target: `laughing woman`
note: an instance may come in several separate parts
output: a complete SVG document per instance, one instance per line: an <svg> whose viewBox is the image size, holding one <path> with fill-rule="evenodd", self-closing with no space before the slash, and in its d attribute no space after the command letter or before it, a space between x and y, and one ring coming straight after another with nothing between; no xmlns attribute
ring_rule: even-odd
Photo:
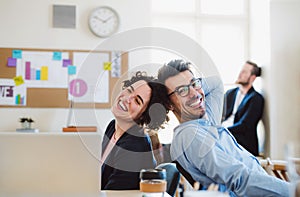
<svg viewBox="0 0 300 197"><path fill-rule="evenodd" d="M112 106L111 110L115 118L108 125L103 139L102 148L102 155L101 159L102 165L102 169L101 188L105 190L135 190L139 189L139 173L141 169L155 168L156 162L153 155L150 138L145 131L146 129L155 130L160 128L162 124L168 121L165 108L168 104L168 99L165 88L162 84L158 83L154 77L148 76L142 72L137 72L131 79L123 82L123 89L116 98Z"/></svg>

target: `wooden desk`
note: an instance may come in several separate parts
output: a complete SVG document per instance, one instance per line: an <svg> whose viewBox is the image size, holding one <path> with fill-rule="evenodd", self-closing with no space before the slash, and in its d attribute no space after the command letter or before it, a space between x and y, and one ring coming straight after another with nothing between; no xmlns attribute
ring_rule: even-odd
<svg viewBox="0 0 300 197"><path fill-rule="evenodd" d="M138 190L122 190L118 191L106 190L107 191L103 191L94 193L72 193L72 192L65 194L67 193L62 194L58 193L33 193L1 193L1 190L0 192L0 196L19 197L142 197L142 192L141 192ZM164 192L164 197L171 197L169 194L165 193Z"/></svg>
<svg viewBox="0 0 300 197"><path fill-rule="evenodd" d="M46 193L21 193L23 194L18 193L14 194L15 193L10 193L6 196L5 193L0 192L0 196L19 197L70 197L119 197L142 197L142 193L138 190L105 190L98 193L89 194L85 193L72 193L68 194ZM229 197L229 195L228 194L215 191L189 191L185 193L185 197L199 197L197 196L206 197ZM171 197L170 195L165 192L163 197Z"/></svg>
<svg viewBox="0 0 300 197"><path fill-rule="evenodd" d="M140 191L136 190L130 190L116 191L108 190L106 191L101 191L101 197L142 197L142 193ZM189 191L185 192L185 194L186 197L196 197L200 196L205 197L228 197L230 196L226 193L224 193L216 191ZM170 195L169 194L165 192L164 195L164 197L170 197Z"/></svg>
<svg viewBox="0 0 300 197"><path fill-rule="evenodd" d="M114 190L108 190L104 191L101 191L101 197L142 197L142 192L141 192L138 190L124 190L120 191ZM169 194L165 192L164 195L164 197L170 197L170 195Z"/></svg>

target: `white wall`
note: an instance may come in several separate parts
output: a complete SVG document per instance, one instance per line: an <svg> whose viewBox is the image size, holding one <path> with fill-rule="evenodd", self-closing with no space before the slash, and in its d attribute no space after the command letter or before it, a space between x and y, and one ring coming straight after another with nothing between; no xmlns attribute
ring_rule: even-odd
<svg viewBox="0 0 300 197"><path fill-rule="evenodd" d="M37 0L30 0L26 1L18 0L11 1L7 0L2 0L0 3L0 11L1 36L0 41L2 47L7 46L11 47L50 48L75 49L93 49L103 40L93 35L88 28L88 16L90 11L99 6L107 5L113 7L119 14L121 22L120 32L134 28L144 26L148 26L150 23L150 8L148 1L130 0L123 1L113 0L104 0L100 1L96 0L45 0L41 1ZM63 5L76 5L76 29L52 28L52 7L54 4Z"/></svg>
<svg viewBox="0 0 300 197"><path fill-rule="evenodd" d="M118 13L121 21L120 32L139 27L145 26L149 26L150 22L150 1L132 0L121 1L119 0L103 0L101 1L95 0L29 0L25 1L21 0L2 0L0 3L0 47L21 48L38 48L61 49L74 49L91 50L104 40L93 35L88 28L88 16L91 10L99 6L105 5L113 7ZM61 131L62 127L66 126L68 109L38 108L0 108L0 131L15 131L15 129L20 127L19 118L23 116L31 117L35 120L34 127L39 128L41 132L48 131ZM53 4L66 5L76 5L76 29L52 28L52 8ZM104 129L109 121L113 117L109 109L100 109L95 112L99 118L100 125L100 129ZM134 65L134 61L129 62Z"/></svg>
<svg viewBox="0 0 300 197"><path fill-rule="evenodd" d="M256 63L262 67L262 77L256 79L254 85L257 90L261 90L261 92L265 99L265 104L262 122L260 122L260 126L262 137L263 148L265 157L270 155L270 145L269 136L270 130L269 107L269 95L267 92L268 81L267 79L270 68L270 12L269 14L270 0L251 0L249 6L250 10L250 19L249 28L250 32L249 43L250 48L249 51L249 59Z"/></svg>
<svg viewBox="0 0 300 197"><path fill-rule="evenodd" d="M263 69L262 84L262 88L266 103L263 120L266 132L265 155L275 159L284 159L284 147L288 142L293 141L300 142L300 107L299 103L300 99L299 86L300 88L300 68L299 64L300 58L300 28L299 24L300 12L300 0L251 0L250 3L250 59L261 65Z"/></svg>
<svg viewBox="0 0 300 197"><path fill-rule="evenodd" d="M272 0L270 6L271 57L269 76L268 90L270 109L270 139L271 151L270 153L272 158L284 158L284 145L289 142L292 141L299 143L300 141L300 90L300 68L299 64L300 60L300 27L299 23L300 15L300 0Z"/></svg>

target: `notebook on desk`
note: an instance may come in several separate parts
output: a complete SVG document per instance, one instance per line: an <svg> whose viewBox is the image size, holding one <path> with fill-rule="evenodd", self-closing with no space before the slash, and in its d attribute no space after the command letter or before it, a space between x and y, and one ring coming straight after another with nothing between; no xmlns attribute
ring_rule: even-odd
<svg viewBox="0 0 300 197"><path fill-rule="evenodd" d="M14 133L0 133L0 196L22 196L26 195L49 196L51 195L56 196L69 194L75 196L89 196L89 194L95 194L100 192L101 185L100 182L100 162L99 158L101 154L101 146L102 138L100 134L96 133Z"/></svg>

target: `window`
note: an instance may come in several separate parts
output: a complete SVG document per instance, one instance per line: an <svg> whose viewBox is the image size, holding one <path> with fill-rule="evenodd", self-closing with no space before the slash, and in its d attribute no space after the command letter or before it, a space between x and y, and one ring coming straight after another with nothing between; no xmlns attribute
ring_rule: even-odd
<svg viewBox="0 0 300 197"><path fill-rule="evenodd" d="M219 71L226 89L232 85L237 77L241 67L248 58L249 48L248 39L249 35L248 31L249 21L248 0L172 0L152 0L152 25L156 27L162 27L175 30L185 34L193 39L201 45L208 53L214 62ZM175 122L170 124L170 127L178 124ZM166 137L168 142L170 140L170 136ZM170 60L166 58L166 62ZM171 132L172 128L168 128ZM155 59L155 54L153 58Z"/></svg>
<svg viewBox="0 0 300 197"><path fill-rule="evenodd" d="M219 15L242 15L245 13L243 13L245 5L243 0L201 0L200 3L200 12L204 14Z"/></svg>

